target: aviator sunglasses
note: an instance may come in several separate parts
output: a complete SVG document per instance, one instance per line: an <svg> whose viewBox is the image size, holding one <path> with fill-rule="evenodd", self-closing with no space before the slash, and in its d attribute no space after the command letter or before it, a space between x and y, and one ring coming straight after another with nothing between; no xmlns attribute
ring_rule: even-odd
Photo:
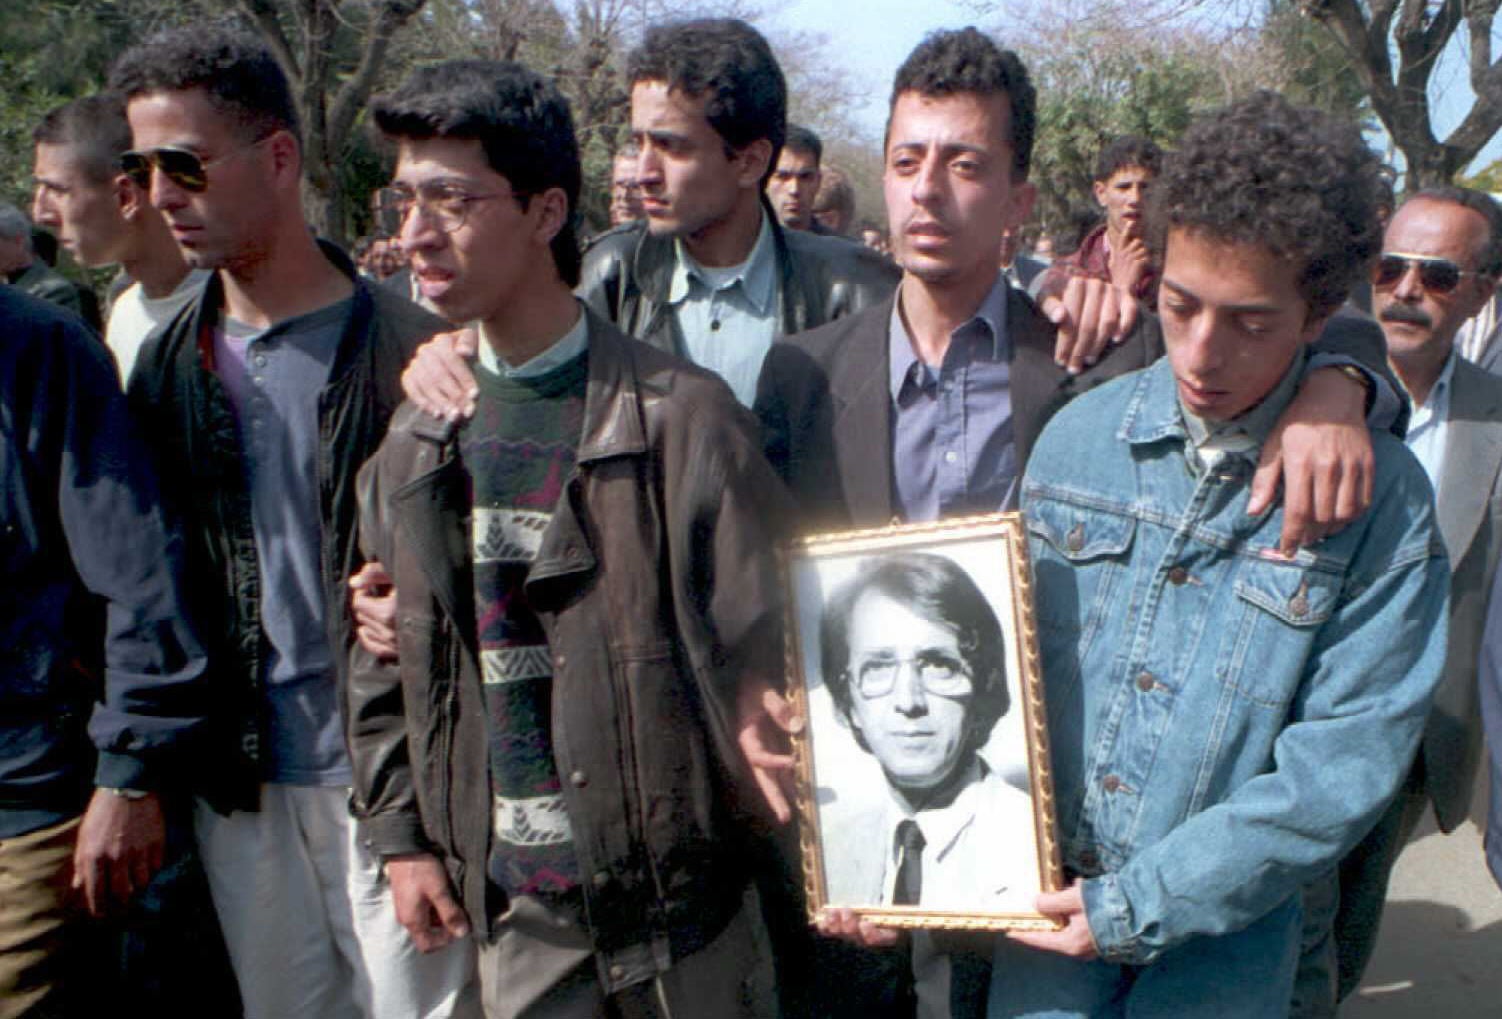
<svg viewBox="0 0 1502 1019"><path fill-rule="evenodd" d="M158 170L178 187L191 192L202 192L208 187L207 167L255 147L270 138L269 134L250 143L206 160L191 150L168 146L144 150L134 150L123 153L120 158L120 171L142 189L150 189L152 169Z"/></svg>
<svg viewBox="0 0 1502 1019"><path fill-rule="evenodd" d="M1382 253L1379 258L1372 273L1373 286L1380 288L1391 287L1401 279L1411 265L1417 267L1420 282L1426 291L1436 294L1443 294L1454 291L1464 277L1485 275L1476 271L1462 270L1456 262L1445 258L1398 253Z"/></svg>

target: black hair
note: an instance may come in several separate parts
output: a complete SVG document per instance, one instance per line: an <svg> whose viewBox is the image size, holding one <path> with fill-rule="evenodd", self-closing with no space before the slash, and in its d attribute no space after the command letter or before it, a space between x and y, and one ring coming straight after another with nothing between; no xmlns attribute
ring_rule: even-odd
<svg viewBox="0 0 1502 1019"><path fill-rule="evenodd" d="M128 49L111 69L110 88L122 94L127 101L140 95L155 92L203 89L213 107L236 120L249 141L262 138L282 129L301 142L300 122L287 74L259 36L226 22L209 22L165 30Z"/></svg>
<svg viewBox="0 0 1502 1019"><path fill-rule="evenodd" d="M414 69L396 90L375 98L370 105L377 130L387 138L418 140L437 138L473 139L481 143L490 167L510 182L525 209L532 196L553 188L563 189L569 207L564 225L552 239L551 248L560 277L571 287L578 284L581 258L575 223L582 174L579 149L568 102L553 82L519 63L510 61L458 60Z"/></svg>
<svg viewBox="0 0 1502 1019"><path fill-rule="evenodd" d="M810 129L801 125L788 125L786 133L786 139L783 146L784 150L789 150L811 154L817 164L822 162L823 146L820 137Z"/></svg>
<svg viewBox="0 0 1502 1019"><path fill-rule="evenodd" d="M1161 172L1163 157L1162 148L1146 137L1134 135L1124 135L1116 138L1104 146L1098 155L1093 179L1098 182L1106 182L1119 171L1134 167L1146 170L1155 176Z"/></svg>
<svg viewBox="0 0 1502 1019"><path fill-rule="evenodd" d="M662 81L670 90L705 99L704 116L731 152L764 138L773 146L766 176L770 177L786 137L787 90L784 75L765 38L744 20L723 18L691 20L658 25L648 30L641 44L627 58L627 78L631 87L643 81Z"/></svg>
<svg viewBox="0 0 1502 1019"><path fill-rule="evenodd" d="M1457 205L1478 213L1486 220L1488 231L1486 239L1474 256L1476 271L1486 276L1495 278L1502 273L1502 206L1488 194L1474 189L1453 185L1445 185L1424 188L1411 195L1404 204L1420 199Z"/></svg>
<svg viewBox="0 0 1502 1019"><path fill-rule="evenodd" d="M1299 107L1273 92L1261 91L1222 109L1200 116L1187 130L1177 151L1169 155L1149 197L1147 238L1161 258L1168 232L1177 229L1222 242L1260 246L1299 266L1298 286L1313 319L1334 312L1381 248L1382 227L1377 212L1392 194L1377 157L1364 142L1356 125L1311 108Z"/></svg>
<svg viewBox="0 0 1502 1019"><path fill-rule="evenodd" d="M888 132L890 128L890 112L902 94L912 92L927 97L973 94L986 97L1006 95L1009 102L1010 141L1013 153L1013 177L1024 181L1029 173L1036 129L1036 94L1025 66L1015 52L1001 47L973 26L957 30L943 30L929 34L908 56L896 73L889 107Z"/></svg>
<svg viewBox="0 0 1502 1019"><path fill-rule="evenodd" d="M107 183L119 172L120 155L131 148L132 138L123 96L113 92L105 92L68 102L49 111L32 131L33 144L66 146L79 170L94 183Z"/></svg>
<svg viewBox="0 0 1502 1019"><path fill-rule="evenodd" d="M820 623L820 673L842 718L851 719L853 709L850 670L849 632L854 608L864 594L878 592L933 622L953 630L974 687L967 723L968 737L972 751L984 743L994 725L1009 709L1003 637L997 616L969 573L948 557L924 552L898 552L865 561L856 573L833 593L826 605Z"/></svg>

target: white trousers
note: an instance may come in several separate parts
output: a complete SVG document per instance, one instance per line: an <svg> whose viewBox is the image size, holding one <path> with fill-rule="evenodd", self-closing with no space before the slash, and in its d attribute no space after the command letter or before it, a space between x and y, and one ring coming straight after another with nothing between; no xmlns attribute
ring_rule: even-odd
<svg viewBox="0 0 1502 1019"><path fill-rule="evenodd" d="M195 829L203 862L248 1019L468 1019L481 1015L473 939L460 939L440 952L419 954L397 917L378 862L358 843L344 788L263 784L260 811L219 815L200 799L195 808Z"/></svg>

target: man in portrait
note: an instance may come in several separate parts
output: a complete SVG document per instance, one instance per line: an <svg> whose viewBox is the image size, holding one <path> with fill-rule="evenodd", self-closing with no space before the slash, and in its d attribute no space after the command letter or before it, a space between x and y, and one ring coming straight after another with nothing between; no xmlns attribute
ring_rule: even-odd
<svg viewBox="0 0 1502 1019"><path fill-rule="evenodd" d="M888 782L883 794L826 831L826 870L830 903L849 906L904 905L959 912L1031 912L1040 884L1031 795L1007 783L980 755L995 725L1010 707L1002 630L994 611L970 575L949 557L926 552L900 552L871 560L832 594L818 628L821 671L838 715L862 749L876 758Z"/></svg>

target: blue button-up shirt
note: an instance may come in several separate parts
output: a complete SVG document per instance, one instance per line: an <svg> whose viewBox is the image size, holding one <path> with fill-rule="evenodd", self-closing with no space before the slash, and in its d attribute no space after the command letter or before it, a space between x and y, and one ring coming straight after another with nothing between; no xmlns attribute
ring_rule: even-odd
<svg viewBox="0 0 1502 1019"><path fill-rule="evenodd" d="M936 367L923 363L917 356L902 316L900 291L889 323L889 383L892 402L893 506L898 515L910 521L926 521L946 516L993 512L1015 506L1018 468L1010 394L1011 345L1007 334L1006 311L1008 283L1000 273L975 315L952 332L942 363Z"/></svg>
<svg viewBox="0 0 1502 1019"><path fill-rule="evenodd" d="M753 402L762 364L778 330L776 292L776 252L769 223L764 212L760 233L747 259L739 265L725 268L700 266L688 253L680 240L675 243L676 261L669 284L668 303L676 315L687 359L722 376L740 402L749 407Z"/></svg>
<svg viewBox="0 0 1502 1019"><path fill-rule="evenodd" d="M1407 444L1423 466L1436 492L1439 487L1449 429L1449 412L1451 385L1457 354L1452 351L1436 381L1422 404L1415 404L1406 436Z"/></svg>

